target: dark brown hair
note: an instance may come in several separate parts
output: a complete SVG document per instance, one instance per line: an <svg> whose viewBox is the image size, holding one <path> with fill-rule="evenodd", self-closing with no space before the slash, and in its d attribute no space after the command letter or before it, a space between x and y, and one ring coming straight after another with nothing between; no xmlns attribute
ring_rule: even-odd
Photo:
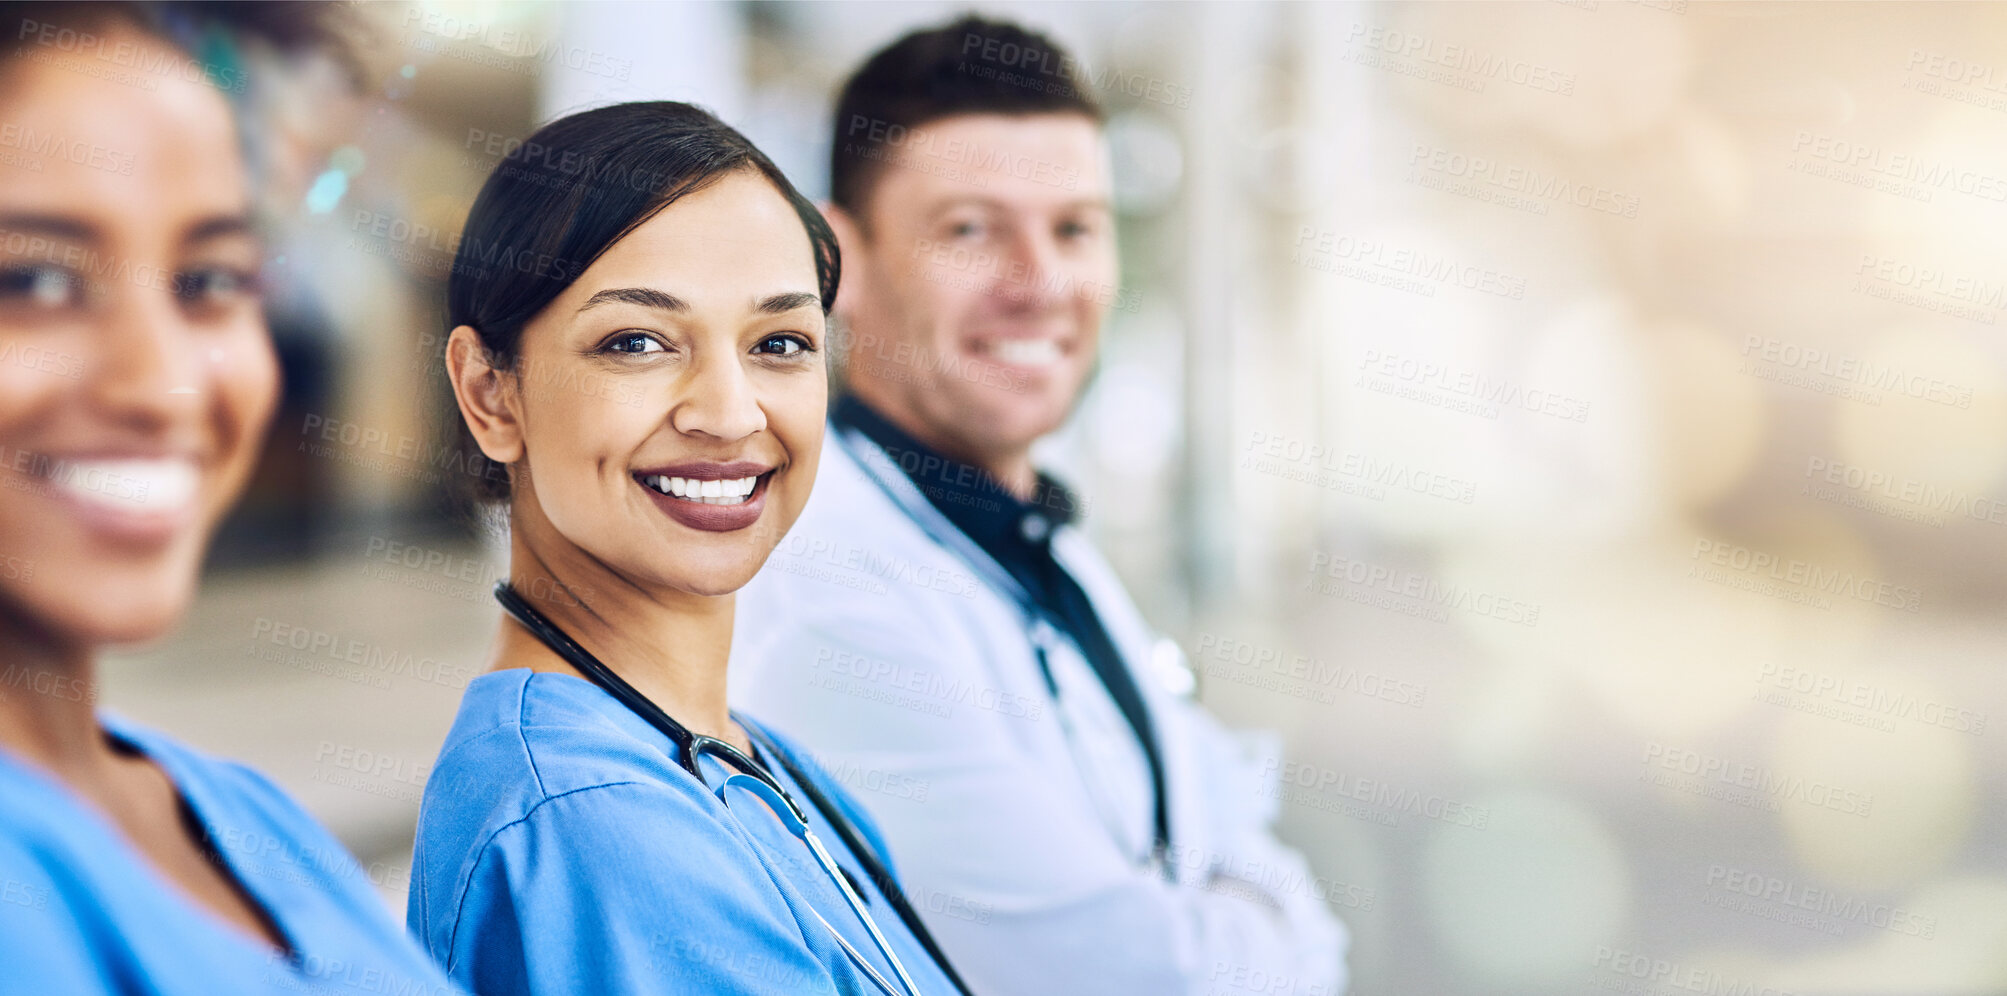
<svg viewBox="0 0 2007 996"><path fill-rule="evenodd" d="M831 201L862 222L869 196L897 139L885 139L951 116L982 113L1012 115L1076 113L1101 122L1102 108L1084 88L1075 62L1066 51L1048 37L1008 22L967 15L939 27L910 33L873 55L846 81L835 107L830 166Z"/></svg>

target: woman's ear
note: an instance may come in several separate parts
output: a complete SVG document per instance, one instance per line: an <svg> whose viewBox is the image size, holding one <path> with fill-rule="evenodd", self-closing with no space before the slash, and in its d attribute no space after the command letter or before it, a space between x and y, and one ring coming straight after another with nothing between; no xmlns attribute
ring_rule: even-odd
<svg viewBox="0 0 2007 996"><path fill-rule="evenodd" d="M446 347L445 364L459 410L477 444L488 459L503 465L515 464L523 457L524 445L513 379L508 371L496 370L474 327L462 325L453 329Z"/></svg>

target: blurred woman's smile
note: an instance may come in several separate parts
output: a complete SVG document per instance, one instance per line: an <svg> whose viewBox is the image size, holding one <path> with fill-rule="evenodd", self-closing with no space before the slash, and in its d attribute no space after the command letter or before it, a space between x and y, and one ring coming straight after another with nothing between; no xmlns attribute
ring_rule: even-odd
<svg viewBox="0 0 2007 996"><path fill-rule="evenodd" d="M202 471L199 461L187 456L111 454L98 456L58 456L35 461L28 473L99 539L130 546L156 546L172 540L180 531L198 525L198 495Z"/></svg>

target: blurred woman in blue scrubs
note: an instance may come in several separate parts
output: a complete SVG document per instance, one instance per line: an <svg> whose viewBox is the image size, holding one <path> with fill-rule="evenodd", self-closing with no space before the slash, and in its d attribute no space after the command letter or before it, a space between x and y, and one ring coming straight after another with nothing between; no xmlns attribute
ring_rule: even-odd
<svg viewBox="0 0 2007 996"><path fill-rule="evenodd" d="M210 533L244 488L279 393L279 377L257 290L263 250L252 219L252 192L226 90L243 79L130 68L188 65L194 58L177 39L201 38L206 60L230 59L234 42L286 45L317 36L310 8L12 4L0 7L0 122L10 131L0 199L0 993L276 993L367 984L382 992L449 993L445 976L401 930L343 848L267 778L95 709L99 649L163 636L189 607Z"/></svg>
<svg viewBox="0 0 2007 996"><path fill-rule="evenodd" d="M531 994L957 993L961 990L891 879L881 840L859 808L802 750L728 709L725 684L737 589L752 577L805 505L819 459L826 407L826 317L839 283L836 243L817 210L740 134L695 107L667 102L617 105L559 119L520 144L487 180L466 224L449 286L447 368L463 422L481 451L509 472L484 498L505 518L512 563L491 670L471 682L423 796L408 922L457 981L487 996ZM784 824L792 799L840 872ZM748 613L786 613L788 605L744 605Z"/></svg>

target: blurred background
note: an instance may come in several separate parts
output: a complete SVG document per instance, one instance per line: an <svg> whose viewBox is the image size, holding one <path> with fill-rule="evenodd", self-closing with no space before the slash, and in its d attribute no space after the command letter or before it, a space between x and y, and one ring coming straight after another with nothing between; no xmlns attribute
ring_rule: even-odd
<svg viewBox="0 0 2007 996"><path fill-rule="evenodd" d="M1280 732L1281 831L1333 883L1357 993L2007 993L2007 680L2001 673L2007 545L2007 6L1575 0L1514 3L976 5L1048 31L1075 50L1111 120L1124 277L1092 391L1046 457L1088 497L1088 524L1152 620L1186 649L1206 704L1230 724ZM272 306L289 389L253 493L221 539L198 609L170 642L122 654L107 670L112 706L270 771L345 839L401 914L418 797L463 685L484 666L504 557L441 501L461 466L440 443L444 279L472 196L503 154L552 116L608 100L670 98L702 102L745 130L813 197L824 193L833 88L872 49L965 8L946 4L368 4L367 89L347 96L311 66L272 94L273 210L285 219Z"/></svg>

